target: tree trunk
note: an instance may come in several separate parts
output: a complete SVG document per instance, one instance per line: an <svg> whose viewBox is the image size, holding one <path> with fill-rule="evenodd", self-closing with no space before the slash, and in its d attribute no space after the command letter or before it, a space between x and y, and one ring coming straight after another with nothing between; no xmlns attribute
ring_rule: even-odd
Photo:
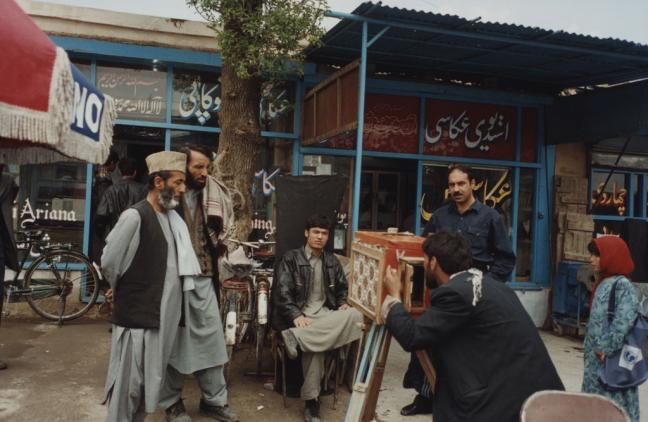
<svg viewBox="0 0 648 422"><path fill-rule="evenodd" d="M251 230L253 210L253 205L251 192L254 179L256 161L262 146L262 140L259 121L259 111L261 80L257 77L243 79L237 76L234 68L224 59L221 73L222 105L220 116L220 125L221 131L219 139L218 155L215 166L215 175L219 178L232 190L234 197L234 207L236 222L236 229L235 236L241 240L246 240Z"/></svg>

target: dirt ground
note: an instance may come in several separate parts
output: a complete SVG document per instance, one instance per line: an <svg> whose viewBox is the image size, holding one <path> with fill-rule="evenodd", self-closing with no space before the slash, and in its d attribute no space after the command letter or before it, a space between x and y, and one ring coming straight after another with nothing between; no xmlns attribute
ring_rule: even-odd
<svg viewBox="0 0 648 422"><path fill-rule="evenodd" d="M62 327L39 320L10 320L2 320L0 331L0 354L10 365L9 369L0 371L0 421L58 422L101 421L105 420L106 410L100 403L106 373L110 344L109 324L103 321L89 320L69 324ZM264 421L296 422L303 420L303 403L297 399L288 399L288 407L284 408L279 394L264 388L264 383L270 382L270 376L263 379L245 375L245 371L254 369L253 356L242 349L235 356L230 385L230 405L240 416L242 421ZM413 399L413 391L401 389L401 381L410 357L403 350L393 341L378 404L377 421L402 422L414 422L431 421L431 416L401 417L398 410ZM582 378L582 342L568 337L561 337L542 332L542 337L568 391L579 391ZM333 396L322 398L322 415L324 422L343 421L349 397L347 387L341 387L337 407L333 409ZM190 414L196 422L213 420L199 416L197 411L199 392L195 379L189 378L185 387L185 402ZM640 387L640 399L643 411L642 420L648 422L648 382ZM165 420L163 411L147 417L147 422L161 422ZM273 365L268 351L266 362L269 370Z"/></svg>
<svg viewBox="0 0 648 422"><path fill-rule="evenodd" d="M73 322L62 327L39 320L3 320L0 329L0 354L10 365L8 370L0 371L0 420L29 421L100 421L105 419L106 409L99 402L102 394L110 349L109 323L101 321L90 321ZM283 407L281 395L263 387L271 382L271 376L260 379L244 374L254 368L253 355L245 349L235 353L230 389L230 405L239 415L242 421L275 421L290 422L303 420L303 401L288 398L288 408ZM400 392L401 400L394 404L398 409L412 399L412 392L400 389L400 378L407 364L408 355L396 346L392 346L391 359L385 379L383 396L392 395L394 389ZM340 386L337 406L333 410L333 396L322 397L322 415L324 421L343 421L350 393L345 386ZM185 386L184 396L186 407L195 422L212 420L198 415L199 390L194 378L189 377ZM380 420L394 420L399 411L384 407L379 409ZM165 420L163 411L147 417L147 422L161 422ZM273 368L269 350L265 358L268 372ZM431 419L425 418L406 419L411 422Z"/></svg>

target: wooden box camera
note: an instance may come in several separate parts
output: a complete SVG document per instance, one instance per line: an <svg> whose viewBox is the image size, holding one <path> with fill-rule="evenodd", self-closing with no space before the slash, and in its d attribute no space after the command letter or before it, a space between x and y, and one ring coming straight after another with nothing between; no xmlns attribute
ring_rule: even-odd
<svg viewBox="0 0 648 422"><path fill-rule="evenodd" d="M413 235L393 234L382 232L357 232L351 250L351 273L349 285L348 301L368 318L380 324L385 322L381 320L380 313L381 306L386 295L382 285L386 269L390 267L399 271L401 280L409 280L402 288L409 292L404 301L406 307L414 304L415 309L421 308L420 301L416 295L420 292L419 284L424 287L424 276L417 277L417 271L411 263L401 264L402 259L420 260L422 270L423 253L421 247L424 239ZM411 277L405 277L401 272L410 270L406 265L411 265ZM426 296L422 296L423 304ZM423 280L422 284L416 281Z"/></svg>

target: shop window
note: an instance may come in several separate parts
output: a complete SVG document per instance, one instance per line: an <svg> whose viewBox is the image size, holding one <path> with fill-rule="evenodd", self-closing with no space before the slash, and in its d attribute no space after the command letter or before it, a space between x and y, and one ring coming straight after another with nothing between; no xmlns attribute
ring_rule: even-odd
<svg viewBox="0 0 648 422"><path fill-rule="evenodd" d="M515 280L519 282L526 281L530 281L532 270L532 254L533 227L534 205L535 170L529 169L520 169L520 180L518 210L517 237L516 266L516 275Z"/></svg>
<svg viewBox="0 0 648 422"><path fill-rule="evenodd" d="M215 72L190 72L182 70L175 70L173 77L173 90L172 123L195 125L210 127L219 127L219 115L221 108L221 94L220 75Z"/></svg>
<svg viewBox="0 0 648 422"><path fill-rule="evenodd" d="M90 81L92 81L91 76L91 64L89 60L72 59L71 61L84 76L85 77Z"/></svg>
<svg viewBox="0 0 648 422"><path fill-rule="evenodd" d="M353 178L353 159L350 157L346 157L319 155L304 155L302 175L337 175L345 177L349 182L349 189L345 191L336 222L334 232L334 250L338 253L347 254L350 241L351 205L351 189Z"/></svg>
<svg viewBox="0 0 648 422"><path fill-rule="evenodd" d="M473 166L472 168L476 181L473 192L476 198L484 204L497 210L502 215L510 236L512 205L512 170L508 168ZM424 164L423 193L420 210L422 219L421 227L425 226L435 210L442 206L449 198L449 192L447 186L447 175L448 163L444 164Z"/></svg>
<svg viewBox="0 0 648 422"><path fill-rule="evenodd" d="M591 183L590 208L591 214L598 215L604 215L624 217L631 216L632 212L628 206L629 195L630 175L626 173L614 173L608 178L610 174L610 170L594 170L592 174Z"/></svg>
<svg viewBox="0 0 648 422"><path fill-rule="evenodd" d="M17 230L32 227L40 227L49 235L51 243L59 243L70 244L74 250L82 251L86 196L86 165L79 163L58 163L54 164L10 166L9 170L13 174L20 189L14 210L14 219Z"/></svg>
<svg viewBox="0 0 648 422"><path fill-rule="evenodd" d="M151 67L127 68L108 65L97 65L97 86L104 93L113 97L118 114L119 119L155 121L162 122L166 120L166 71L156 66Z"/></svg>
<svg viewBox="0 0 648 422"><path fill-rule="evenodd" d="M264 83L262 90L262 96L260 106L260 123L262 130L267 131L289 133L293 133L294 129L294 118L295 94L296 90L295 83L291 81L273 81Z"/></svg>
<svg viewBox="0 0 648 422"><path fill-rule="evenodd" d="M219 135L218 133L210 132L203 132L185 131L171 130L171 150L177 150L183 146L189 144L197 144L205 147L215 155L218 149Z"/></svg>

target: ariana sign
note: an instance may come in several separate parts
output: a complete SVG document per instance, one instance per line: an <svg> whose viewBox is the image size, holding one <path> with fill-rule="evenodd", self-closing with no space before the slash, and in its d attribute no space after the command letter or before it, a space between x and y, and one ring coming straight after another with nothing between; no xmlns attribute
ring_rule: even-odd
<svg viewBox="0 0 648 422"><path fill-rule="evenodd" d="M59 209L51 209L33 208L29 198L26 198L23 203L18 219L21 228L25 228L27 225L35 223L37 220L62 221L68 221L73 222L77 221L76 212L72 210L70 211ZM18 208L13 208L13 216L15 220L18 213Z"/></svg>

